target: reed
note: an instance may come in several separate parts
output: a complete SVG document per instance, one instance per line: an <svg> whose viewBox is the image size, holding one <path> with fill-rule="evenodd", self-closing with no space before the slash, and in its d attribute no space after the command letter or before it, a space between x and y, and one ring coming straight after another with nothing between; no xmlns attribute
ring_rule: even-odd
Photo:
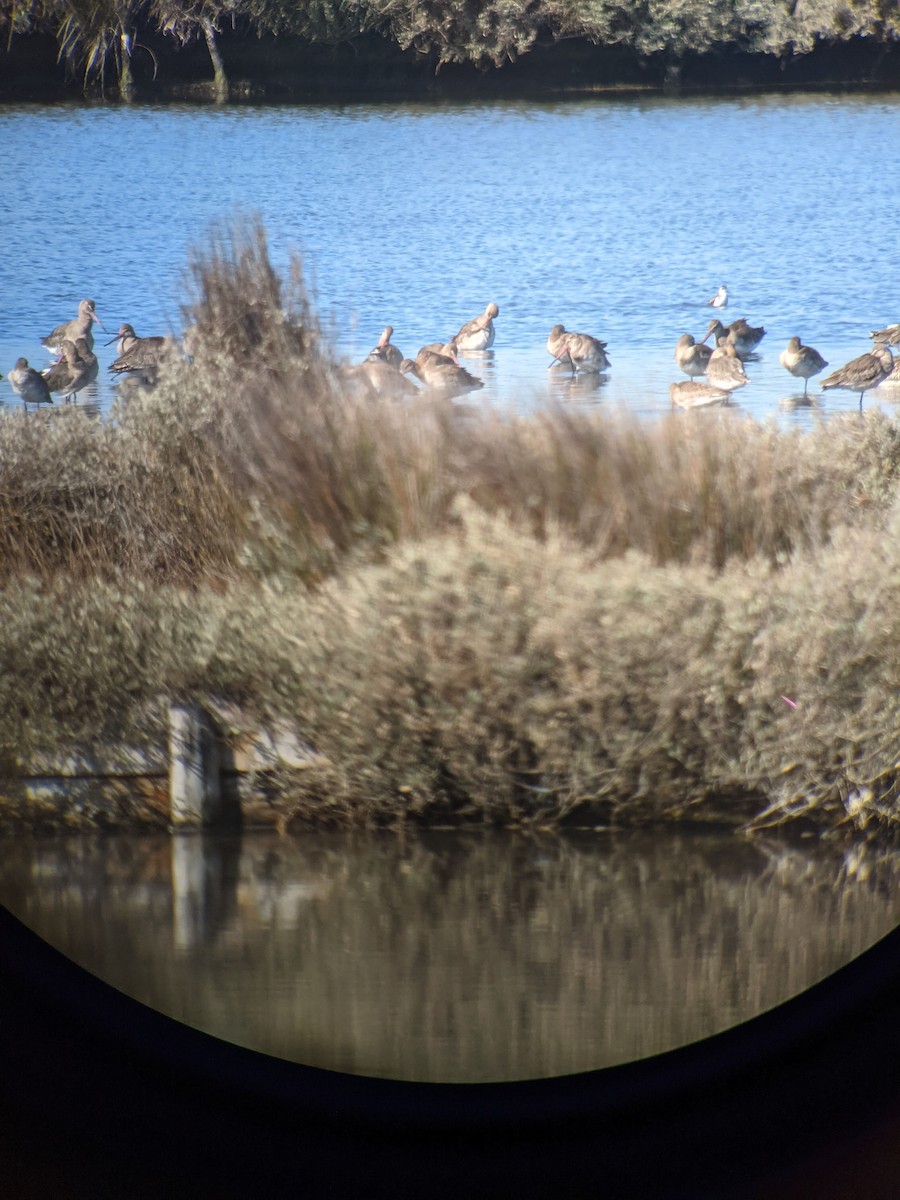
<svg viewBox="0 0 900 1200"><path fill-rule="evenodd" d="M192 361L172 361L154 391L134 395L103 423L72 408L0 419L0 756L109 738L160 735L166 699L226 700L256 715L289 720L320 752L317 766L284 779L276 803L286 819L379 823L411 819L540 824L568 821L620 825L691 819L895 830L900 799L900 425L877 411L831 421L806 434L692 413L652 423L558 408L527 415L489 412L429 399L373 400L348 388L305 294L299 263L285 285L270 268L262 230L251 226L194 262Z"/></svg>

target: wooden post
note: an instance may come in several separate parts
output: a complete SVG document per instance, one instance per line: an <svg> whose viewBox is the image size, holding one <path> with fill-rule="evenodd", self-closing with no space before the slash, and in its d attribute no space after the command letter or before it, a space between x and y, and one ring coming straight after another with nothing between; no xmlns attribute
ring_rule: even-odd
<svg viewBox="0 0 900 1200"><path fill-rule="evenodd" d="M208 714L197 705L173 706L169 709L169 743L170 817L172 826L207 826L215 823L221 811L220 753L216 731Z"/></svg>

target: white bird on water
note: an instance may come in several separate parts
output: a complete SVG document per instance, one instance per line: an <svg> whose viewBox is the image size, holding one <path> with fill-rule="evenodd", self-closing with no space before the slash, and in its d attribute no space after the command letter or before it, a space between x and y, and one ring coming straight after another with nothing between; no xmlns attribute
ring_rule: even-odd
<svg viewBox="0 0 900 1200"><path fill-rule="evenodd" d="M728 300L728 291L726 285L722 284L716 293L711 299L707 301L707 306L711 306L717 308L723 308L727 306Z"/></svg>

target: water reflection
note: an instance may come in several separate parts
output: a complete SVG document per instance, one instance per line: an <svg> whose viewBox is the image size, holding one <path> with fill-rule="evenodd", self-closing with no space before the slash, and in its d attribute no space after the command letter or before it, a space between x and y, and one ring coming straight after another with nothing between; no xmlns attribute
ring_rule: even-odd
<svg viewBox="0 0 900 1200"><path fill-rule="evenodd" d="M2 845L0 900L46 939L114 985L177 1018L221 1037L287 1058L344 1071L425 1080L479 1080L550 1076L611 1065L687 1043L739 1022L805 989L868 947L896 924L899 857L895 851L742 841L730 836L569 835L563 838L440 832L414 837L327 833L284 839L262 833L233 839L198 835L5 841Z"/></svg>

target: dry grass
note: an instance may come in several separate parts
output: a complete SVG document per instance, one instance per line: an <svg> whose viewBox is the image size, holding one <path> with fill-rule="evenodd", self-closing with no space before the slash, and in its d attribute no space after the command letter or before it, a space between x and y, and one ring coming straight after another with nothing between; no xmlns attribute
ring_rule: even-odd
<svg viewBox="0 0 900 1200"><path fill-rule="evenodd" d="M539 823L563 820L631 824L689 817L895 828L900 754L900 426L877 412L835 420L804 436L761 426L677 417L651 424L561 409L514 417L430 400L378 401L347 392L306 300L298 265L286 289L270 268L262 230L250 228L194 263L193 362L174 362L152 393L138 395L104 424L71 410L49 418L14 413L0 421L0 752L158 730L164 697L217 697L294 722L330 763L286 781L278 802L286 812L309 819L381 822L409 818Z"/></svg>
<svg viewBox="0 0 900 1200"><path fill-rule="evenodd" d="M58 743L63 729L76 740L122 735L162 710L153 707L159 696L226 697L252 713L289 719L328 761L284 781L278 802L286 814L327 821L466 820L539 824L563 821L624 825L688 819L773 822L800 816L819 827L894 828L897 821L900 696L900 526L896 517L885 534L852 535L784 569L735 563L721 572L690 566L655 567L641 554L599 563L560 532L539 540L467 502L458 512L455 532L396 547L385 563L351 570L314 590L237 585L220 594L146 587L9 585L3 594L0 623L5 671L0 690L4 747Z"/></svg>

